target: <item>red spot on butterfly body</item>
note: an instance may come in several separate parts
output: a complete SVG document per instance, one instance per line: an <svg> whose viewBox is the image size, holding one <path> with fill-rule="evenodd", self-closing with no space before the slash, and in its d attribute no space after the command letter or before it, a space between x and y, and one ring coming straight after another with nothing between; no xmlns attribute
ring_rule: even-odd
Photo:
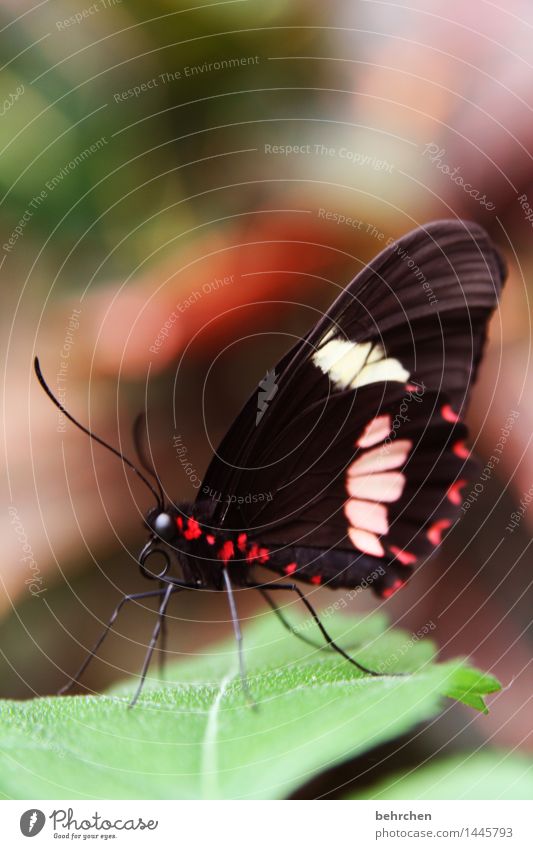
<svg viewBox="0 0 533 849"><path fill-rule="evenodd" d="M293 562L284 567L284 573L288 575L292 574L296 571L297 567L297 562Z"/></svg>
<svg viewBox="0 0 533 849"><path fill-rule="evenodd" d="M227 564L229 560L233 557L234 553L234 543L230 540L226 540L221 547L217 553L217 557L225 563L223 564Z"/></svg>
<svg viewBox="0 0 533 849"><path fill-rule="evenodd" d="M266 563L269 559L269 550L264 547L260 547L254 542L250 547L250 548L246 557L246 561L250 564L256 561L262 564Z"/></svg>
<svg viewBox="0 0 533 849"><path fill-rule="evenodd" d="M418 560L417 556L410 552L401 549L396 546L392 545L388 547L391 552L402 565L407 566L414 564Z"/></svg>
<svg viewBox="0 0 533 849"><path fill-rule="evenodd" d="M322 577L319 575L315 575L310 578L310 582L315 585L320 585L322 581Z"/></svg>
<svg viewBox="0 0 533 849"><path fill-rule="evenodd" d="M465 486L467 482L463 479L457 481L448 488L447 497L450 502L455 505L460 505L462 501L461 488Z"/></svg>
<svg viewBox="0 0 533 849"><path fill-rule="evenodd" d="M393 584L385 589L381 592L381 596L386 599L393 595L396 592L404 585L404 580L396 579Z"/></svg>
<svg viewBox="0 0 533 849"><path fill-rule="evenodd" d="M257 544L253 543L250 548L246 556L247 563L253 563L257 558L259 548Z"/></svg>
<svg viewBox="0 0 533 849"><path fill-rule="evenodd" d="M462 459L467 459L470 455L470 451L466 446L463 441L459 441L454 444L452 449L454 454L458 457Z"/></svg>
<svg viewBox="0 0 533 849"><path fill-rule="evenodd" d="M197 520L193 518L188 518L187 529L183 532L183 536L188 540L192 540L197 539L202 535L202 531L199 524Z"/></svg>
<svg viewBox="0 0 533 849"><path fill-rule="evenodd" d="M459 421L459 416L454 412L450 404L444 404L441 409L441 414L445 421L451 423L455 423Z"/></svg>
<svg viewBox="0 0 533 849"><path fill-rule="evenodd" d="M441 519L431 525L426 534L429 541L436 546L440 544L442 540L442 533L451 526L452 522L450 519Z"/></svg>

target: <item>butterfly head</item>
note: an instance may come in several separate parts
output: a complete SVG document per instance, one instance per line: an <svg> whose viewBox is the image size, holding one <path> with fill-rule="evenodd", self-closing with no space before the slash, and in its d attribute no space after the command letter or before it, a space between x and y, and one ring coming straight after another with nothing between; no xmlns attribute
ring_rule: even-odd
<svg viewBox="0 0 533 849"><path fill-rule="evenodd" d="M177 517L168 509L155 508L149 512L146 518L147 525L152 534L158 539L170 544L176 536L177 529L176 520Z"/></svg>
<svg viewBox="0 0 533 849"><path fill-rule="evenodd" d="M179 551L179 531L177 522L178 514L174 508L164 505L159 505L150 510L145 517L145 526L149 534L149 538L141 550L138 559L142 573L147 577L154 578L162 578L170 569L173 552Z"/></svg>

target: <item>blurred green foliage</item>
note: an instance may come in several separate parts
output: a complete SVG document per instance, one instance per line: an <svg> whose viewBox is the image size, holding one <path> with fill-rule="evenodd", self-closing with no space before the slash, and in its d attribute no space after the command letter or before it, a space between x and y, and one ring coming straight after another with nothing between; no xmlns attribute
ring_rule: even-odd
<svg viewBox="0 0 533 849"><path fill-rule="evenodd" d="M23 236L41 245L48 239L47 254L69 262L58 284L79 287L93 275L107 277L135 265L181 231L234 212L236 203L230 194L212 189L227 184L232 173L231 151L254 147L262 124L311 115L321 94L314 90L316 69L311 63L291 62L289 79L285 63L268 58L279 53L279 39L283 34L283 53L306 54L324 37L316 27L316 5L281 1L264 3L235 1L210 4L150 2L111 3L107 6L72 23L72 16L83 12L62 1L14 21L4 13L0 43L6 67L1 85L4 99L19 93L0 120L0 175L3 228L9 234L28 209L33 217ZM32 199L44 191L47 198L36 210L30 206ZM97 154L85 155L78 165L75 160L101 139ZM250 186L250 199L254 200L261 189Z"/></svg>

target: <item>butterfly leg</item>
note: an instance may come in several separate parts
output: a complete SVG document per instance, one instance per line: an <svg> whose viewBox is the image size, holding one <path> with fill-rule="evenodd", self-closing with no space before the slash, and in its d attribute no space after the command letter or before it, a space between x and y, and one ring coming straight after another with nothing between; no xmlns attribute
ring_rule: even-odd
<svg viewBox="0 0 533 849"><path fill-rule="evenodd" d="M62 695L68 691L79 679L85 671L99 649L115 622L122 608L127 602L140 600L146 598L160 596L166 591L162 589L157 590L125 595L118 604L108 622L104 630L74 676L58 691L58 695Z"/></svg>
<svg viewBox="0 0 533 849"><path fill-rule="evenodd" d="M317 642L300 633L288 620L278 606L269 595L265 589L259 588L259 591L283 625L291 634L299 639L303 642L311 646L320 650L333 650L331 645L328 644L324 645Z"/></svg>
<svg viewBox="0 0 533 849"><path fill-rule="evenodd" d="M161 622L158 663L159 669L159 673L162 680L164 678L166 661L167 628L167 623L166 614L163 614ZM161 583L161 589L163 590L165 584Z"/></svg>
<svg viewBox="0 0 533 849"><path fill-rule="evenodd" d="M246 671L243 649L243 639L237 612L233 589L229 575L226 569L223 569L224 580L229 601L230 610L234 632L237 643L240 675L242 687L245 695L251 706L255 709L257 706L252 696L249 686Z"/></svg>
<svg viewBox="0 0 533 849"><path fill-rule="evenodd" d="M359 663L340 647L331 637L320 620L316 611L300 588L294 584L269 584L268 591L277 590L286 590L296 592L302 602L310 613L323 636L329 646L361 671L372 676L379 677L382 673L371 670ZM262 589L262 585L247 585L251 588Z"/></svg>
<svg viewBox="0 0 533 849"><path fill-rule="evenodd" d="M143 664L139 683L134 695L129 705L130 709L134 706L141 692L156 643L159 637L169 601L172 594L181 590L183 588L168 584L166 588L162 591L164 594L158 613L157 619Z"/></svg>

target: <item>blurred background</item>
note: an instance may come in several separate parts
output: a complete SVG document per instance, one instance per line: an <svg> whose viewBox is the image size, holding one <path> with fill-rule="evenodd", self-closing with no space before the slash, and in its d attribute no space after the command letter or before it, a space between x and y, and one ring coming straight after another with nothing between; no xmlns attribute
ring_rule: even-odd
<svg viewBox="0 0 533 849"><path fill-rule="evenodd" d="M190 499L218 441L264 373L388 239L438 217L462 217L481 222L507 257L511 273L469 413L472 443L485 462L506 432L500 463L477 485L475 499L440 551L395 598L380 605L369 592L352 604L355 613L382 607L394 623L412 632L432 621L443 658L466 654L507 685L484 718L456 705L422 734L376 756L371 768L354 763L343 769L342 781L365 780L446 747L449 752L484 745L531 749L531 534L533 522L532 390L529 362L533 242L533 71L530 52L533 10L525 1L510 0L503 10L489 2L334 0L327 4L303 0L230 0L195 5L178 0L23 3L0 2L2 89L0 112L1 334L3 357L2 593L0 598L1 696L23 698L54 692L76 668L122 594L146 588L136 564L149 497L117 460L66 425L35 383L31 362L37 353L50 384L70 410L102 436L132 455L131 425L138 411L147 410L150 446L167 491L177 500ZM229 632L225 599L194 593L174 604L169 648L176 658L197 652ZM152 620L148 605L128 611L84 681L92 692L139 668ZM249 593L238 600L243 619L264 611ZM308 794L334 793L340 777L330 776ZM317 606L329 604L332 592L313 589ZM188 473L175 450L177 436L186 448Z"/></svg>

